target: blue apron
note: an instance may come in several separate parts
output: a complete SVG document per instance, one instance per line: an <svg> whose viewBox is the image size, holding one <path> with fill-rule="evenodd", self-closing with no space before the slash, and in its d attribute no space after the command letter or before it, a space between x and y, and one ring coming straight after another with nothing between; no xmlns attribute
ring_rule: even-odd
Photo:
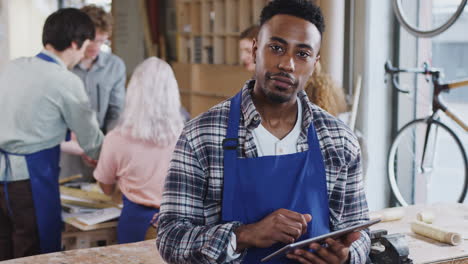
<svg viewBox="0 0 468 264"><path fill-rule="evenodd" d="M10 153L0 149L0 153L3 154L6 163L4 184L7 207L11 217L12 214L8 197L8 185L9 175L11 173L10 155L21 156L25 157L29 174L39 236L41 253L49 253L61 250L61 232L62 228L61 209L59 186L58 182L60 167L59 169L60 149L60 145L54 147L29 154L22 154ZM39 53L37 57L49 62L57 63L53 58L43 53Z"/></svg>
<svg viewBox="0 0 468 264"><path fill-rule="evenodd" d="M238 130L240 119L242 97L241 92L231 99L231 104L226 138L223 142L224 154L224 174L222 220L226 222L237 221L248 224L257 222L276 210L283 208L305 214L312 214L312 221L308 223L307 232L297 240L301 240L324 234L329 232L329 209L325 169L319 143L314 126L311 124L308 130L308 151L293 154L277 156L266 156L254 158L237 158ZM285 245L278 243L269 248L249 248L242 263L257 264L264 257ZM281 256L266 263L294 263L290 260Z"/></svg>
<svg viewBox="0 0 468 264"><path fill-rule="evenodd" d="M123 207L121 215L119 219L117 230L118 244L138 242L144 240L146 232L150 226L152 218L155 214L159 212L159 209L138 204L131 201L124 196L123 197Z"/></svg>

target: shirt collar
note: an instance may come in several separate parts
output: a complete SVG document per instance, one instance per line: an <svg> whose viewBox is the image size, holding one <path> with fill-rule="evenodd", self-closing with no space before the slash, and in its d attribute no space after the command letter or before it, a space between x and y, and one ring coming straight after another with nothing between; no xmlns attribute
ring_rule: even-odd
<svg viewBox="0 0 468 264"><path fill-rule="evenodd" d="M255 80L248 80L242 89L242 97L241 110L244 118L244 122L245 126L248 130L252 130L258 127L261 122L261 117L254 105L252 99L251 95L255 84ZM300 101L301 99L302 111L302 129L301 136L307 135L307 131L312 121L313 117L313 113L312 106L306 93L302 89L297 96Z"/></svg>
<svg viewBox="0 0 468 264"><path fill-rule="evenodd" d="M92 69L100 68L104 67L107 61L109 54L105 52L100 52L93 63L92 67L91 67L90 71L94 70ZM77 67L82 70L86 70L88 69L84 69L81 65L81 63L79 63L74 67Z"/></svg>
<svg viewBox="0 0 468 264"><path fill-rule="evenodd" d="M94 64L95 65L99 67L104 67L107 61L108 55L108 53L102 52L100 52L96 59L96 60Z"/></svg>
<svg viewBox="0 0 468 264"><path fill-rule="evenodd" d="M40 52L47 55L54 59L58 64L59 65L65 68L66 70L67 68L67 66L58 56L51 52L45 49L44 49Z"/></svg>

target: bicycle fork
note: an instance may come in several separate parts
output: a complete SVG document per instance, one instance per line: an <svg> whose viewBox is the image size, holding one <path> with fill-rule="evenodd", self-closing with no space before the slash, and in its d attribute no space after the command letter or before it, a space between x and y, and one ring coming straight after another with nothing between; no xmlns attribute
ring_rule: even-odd
<svg viewBox="0 0 468 264"><path fill-rule="evenodd" d="M436 153L437 141L438 127L433 125L429 119L428 124L425 133L423 151L421 156L421 160L419 168L420 173L430 175L433 169L435 153Z"/></svg>
<svg viewBox="0 0 468 264"><path fill-rule="evenodd" d="M438 130L438 126L431 121L433 117L430 117L427 121L427 127L424 133L424 138L422 151L421 155L421 159L419 165L417 169L419 177L418 177L422 184L423 188L419 189L418 194L416 194L417 200L427 201L427 196L430 190L432 174L434 167L435 159L437 148Z"/></svg>

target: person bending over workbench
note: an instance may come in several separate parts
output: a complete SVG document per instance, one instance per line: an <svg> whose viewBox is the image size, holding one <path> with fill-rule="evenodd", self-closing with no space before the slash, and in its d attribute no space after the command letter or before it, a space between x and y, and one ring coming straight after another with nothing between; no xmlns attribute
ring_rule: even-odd
<svg viewBox="0 0 468 264"><path fill-rule="evenodd" d="M76 9L60 9L48 17L44 25L42 39L44 48L37 56L17 59L9 63L0 75L0 103L2 110L0 117L0 180L0 260L58 251L61 249L61 238L62 224L60 198L58 182L60 149L59 144L65 139L68 128L74 132L81 147L87 155L94 159L98 158L103 136L96 119L95 114L89 106L89 102L81 80L74 74L68 70L80 61L88 44L94 37L94 26L90 18L84 13Z"/></svg>

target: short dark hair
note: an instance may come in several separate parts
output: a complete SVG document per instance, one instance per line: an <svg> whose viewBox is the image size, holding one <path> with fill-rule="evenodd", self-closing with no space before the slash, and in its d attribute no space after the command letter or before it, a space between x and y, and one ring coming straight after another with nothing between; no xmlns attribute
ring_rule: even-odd
<svg viewBox="0 0 468 264"><path fill-rule="evenodd" d="M257 37L260 27L257 25L253 25L244 30L240 35L239 40L246 39L252 40Z"/></svg>
<svg viewBox="0 0 468 264"><path fill-rule="evenodd" d="M310 22L316 26L318 30L322 35L325 29L324 19L320 8L310 0L273 0L266 6L263 9L260 16L260 25L262 25L272 18L273 16L281 14L294 16L301 18Z"/></svg>
<svg viewBox="0 0 468 264"><path fill-rule="evenodd" d="M52 13L46 20L43 30L42 39L43 45L49 44L59 51L63 51L69 47L70 47L72 42L75 42L78 46L79 49L87 39L94 40L95 32L95 27L89 16L80 10L73 8L64 8Z"/></svg>

